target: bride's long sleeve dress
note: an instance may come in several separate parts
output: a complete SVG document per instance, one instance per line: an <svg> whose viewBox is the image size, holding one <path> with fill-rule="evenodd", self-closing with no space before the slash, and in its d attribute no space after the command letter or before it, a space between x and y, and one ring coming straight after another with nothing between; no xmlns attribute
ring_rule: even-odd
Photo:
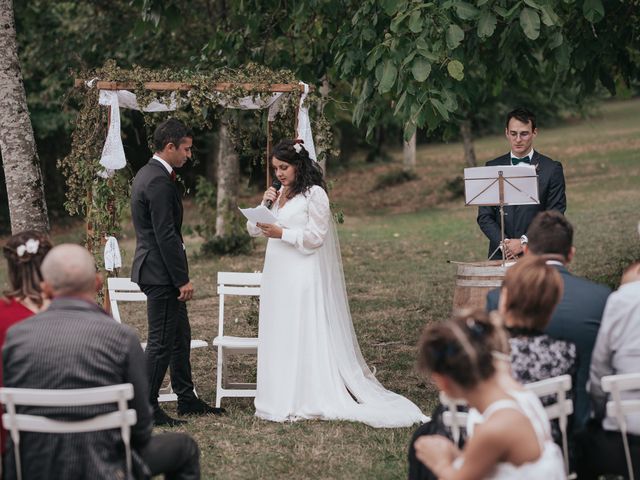
<svg viewBox="0 0 640 480"><path fill-rule="evenodd" d="M326 192L320 186L314 186L290 199L281 208L276 201L272 210L284 232L281 239L269 238L264 263L260 298L256 415L261 418L278 422L305 419L348 420L363 422L375 427L407 427L426 418L417 406L404 397L387 390L378 382L364 361L353 329L344 282L339 246ZM246 226L252 236L261 236L261 230L249 222Z"/></svg>

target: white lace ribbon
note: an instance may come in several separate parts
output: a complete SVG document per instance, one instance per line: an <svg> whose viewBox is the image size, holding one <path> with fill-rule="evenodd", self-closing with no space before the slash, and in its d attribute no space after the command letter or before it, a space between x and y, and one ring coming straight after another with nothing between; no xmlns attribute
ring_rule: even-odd
<svg viewBox="0 0 640 480"><path fill-rule="evenodd" d="M121 256L119 246L116 238L112 236L106 237L106 242L104 252L104 263L106 271L113 271L116 269L121 268L122 264Z"/></svg>
<svg viewBox="0 0 640 480"><path fill-rule="evenodd" d="M303 82L299 83L304 86L304 91L300 99L298 114L297 137L298 138L303 140L305 149L309 152L309 157L314 160L317 160L309 116L308 107L304 106L304 102L309 92L309 85Z"/></svg>

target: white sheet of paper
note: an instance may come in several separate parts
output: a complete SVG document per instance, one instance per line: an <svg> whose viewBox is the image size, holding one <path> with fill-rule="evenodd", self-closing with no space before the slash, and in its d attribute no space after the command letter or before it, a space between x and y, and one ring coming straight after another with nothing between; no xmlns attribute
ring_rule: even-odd
<svg viewBox="0 0 640 480"><path fill-rule="evenodd" d="M273 224L277 223L277 218L273 215L269 209L262 205L255 208L244 208L246 209L238 208L246 218L253 223Z"/></svg>
<svg viewBox="0 0 640 480"><path fill-rule="evenodd" d="M465 191L465 205L499 205L499 185L497 181L498 171L502 171L506 181L504 187L505 205L539 204L536 170L534 166L525 165L521 166L496 166L468 168L464 169Z"/></svg>

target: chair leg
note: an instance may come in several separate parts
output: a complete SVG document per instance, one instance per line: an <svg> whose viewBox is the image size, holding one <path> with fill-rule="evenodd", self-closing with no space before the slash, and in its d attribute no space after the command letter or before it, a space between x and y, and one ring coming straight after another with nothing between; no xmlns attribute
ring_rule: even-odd
<svg viewBox="0 0 640 480"><path fill-rule="evenodd" d="M221 404L222 394L222 380L223 358L224 354L223 353L223 348L219 346L217 350L218 350L217 355L217 369L216 376L217 374L216 383L216 408L220 408Z"/></svg>

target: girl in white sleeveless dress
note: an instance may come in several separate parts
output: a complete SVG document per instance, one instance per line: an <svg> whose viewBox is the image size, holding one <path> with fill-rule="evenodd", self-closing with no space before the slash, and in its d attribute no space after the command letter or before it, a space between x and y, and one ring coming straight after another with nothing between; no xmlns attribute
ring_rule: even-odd
<svg viewBox="0 0 640 480"><path fill-rule="evenodd" d="M549 422L540 401L534 394L512 387L497 368L494 356L496 329L483 311L464 314L444 323L430 326L425 330L421 342L419 362L422 368L449 397L464 399L481 414L479 420L469 431L470 438L461 452L450 440L440 436L420 436L414 444L417 457L440 479L466 479L527 480L531 479L560 480L565 478L564 466L560 449L551 439Z"/></svg>
<svg viewBox="0 0 640 480"><path fill-rule="evenodd" d="M418 407L406 398L385 389L375 378L362 357L352 324L345 287L339 247L322 173L299 141L283 140L272 151L272 166L283 187L278 191L272 187L265 192L263 203L272 202L271 210L278 220L276 224L247 224L249 234L269 237L263 270L260 302L257 389L255 404L257 417L273 421L292 421L301 419L350 420L363 422L375 427L397 427L408 426L426 419Z"/></svg>

